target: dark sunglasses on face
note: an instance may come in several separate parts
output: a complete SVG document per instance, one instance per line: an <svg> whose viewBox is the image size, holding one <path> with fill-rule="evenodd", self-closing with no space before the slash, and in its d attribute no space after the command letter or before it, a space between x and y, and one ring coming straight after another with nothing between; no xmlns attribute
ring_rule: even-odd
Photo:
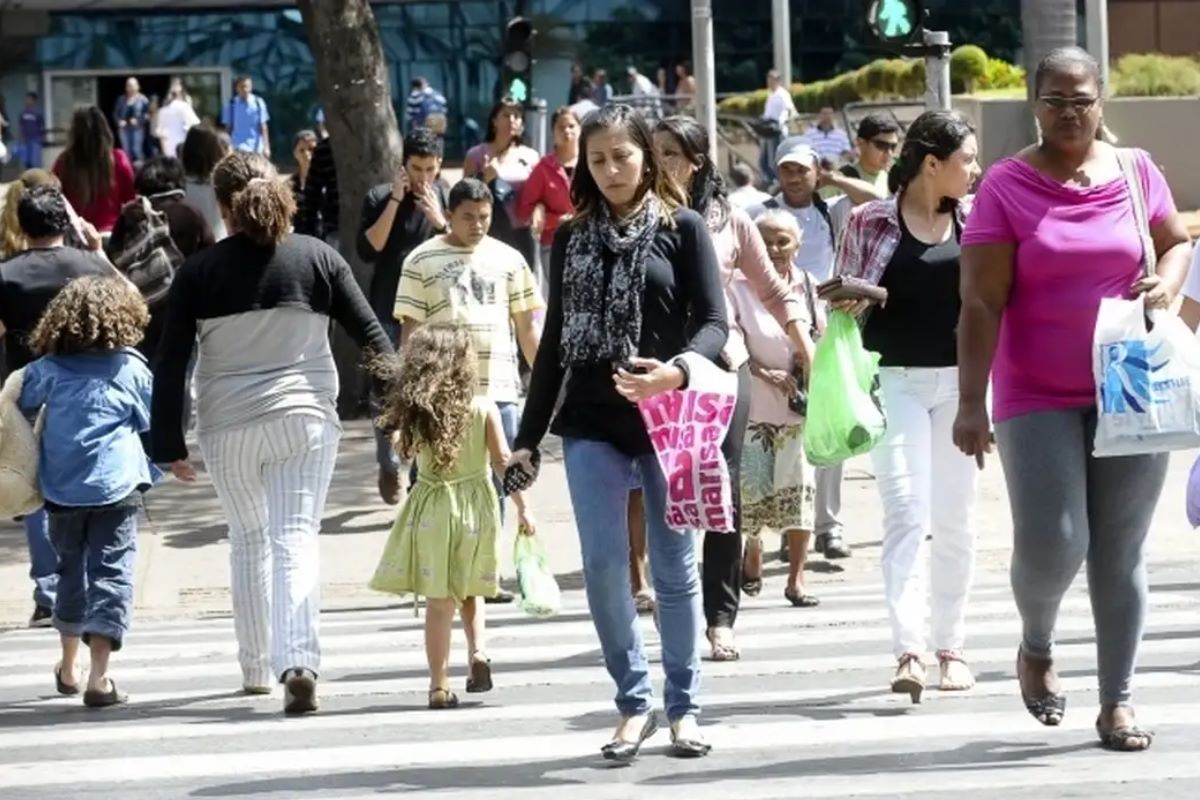
<svg viewBox="0 0 1200 800"><path fill-rule="evenodd" d="M895 152L899 145L898 142L879 140L870 140L871 145L882 152L889 153Z"/></svg>
<svg viewBox="0 0 1200 800"><path fill-rule="evenodd" d="M1072 108L1079 113L1086 113L1096 106L1100 98L1083 96L1073 97L1052 96L1041 96L1039 100L1050 109L1060 112Z"/></svg>

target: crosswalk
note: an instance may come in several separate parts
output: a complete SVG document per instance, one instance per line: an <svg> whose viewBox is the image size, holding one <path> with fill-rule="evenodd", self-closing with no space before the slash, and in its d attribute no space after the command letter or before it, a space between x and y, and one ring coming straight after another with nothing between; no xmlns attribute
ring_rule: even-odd
<svg viewBox="0 0 1200 800"><path fill-rule="evenodd" d="M651 740L634 766L612 769L597 754L614 725L611 693L581 590L568 591L559 617L535 621L513 607L488 607L489 647L497 688L486 696L461 694L462 668L455 679L464 706L454 711L428 711L421 622L404 608L369 608L323 614L322 712L306 719L283 718L280 697L242 697L231 621L224 618L139 623L114 661L114 674L133 700L128 707L93 712L53 693L54 632L21 630L0 633L0 798L316 798L337 800L385 795L485 800L614 800L668 796L698 800L915 797L1028 798L1085 797L1164 798L1200 797L1200 583L1191 582L1189 564L1157 568L1138 684L1140 719L1159 733L1153 750L1141 755L1107 754L1095 747L1094 638L1082 581L1064 602L1057 657L1071 704L1062 728L1042 729L1022 710L1013 674L1018 625L1007 583L997 567L980 575L970 606L968 655L980 680L973 692L951 695L930 691L920 707L887 692L890 646L879 583L819 574L809 584L824 600L819 609L793 609L782 600L782 575L770 564L763 596L748 601L738 625L742 661L704 665L704 725L715 750L708 759L684 762L665 757L666 733ZM657 636L649 619L644 628L657 662ZM465 660L459 635L454 659Z"/></svg>

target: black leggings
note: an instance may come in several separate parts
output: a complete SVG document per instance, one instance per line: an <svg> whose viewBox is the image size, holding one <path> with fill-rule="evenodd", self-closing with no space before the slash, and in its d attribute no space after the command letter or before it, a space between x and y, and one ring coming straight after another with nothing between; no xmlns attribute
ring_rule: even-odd
<svg viewBox="0 0 1200 800"><path fill-rule="evenodd" d="M727 461L733 491L734 531L705 531L702 564L702 585L705 616L708 627L734 627L740 603L742 570L741 502L740 471L744 439L749 420L751 380L748 362L738 370L737 400L729 431L722 446L722 451Z"/></svg>

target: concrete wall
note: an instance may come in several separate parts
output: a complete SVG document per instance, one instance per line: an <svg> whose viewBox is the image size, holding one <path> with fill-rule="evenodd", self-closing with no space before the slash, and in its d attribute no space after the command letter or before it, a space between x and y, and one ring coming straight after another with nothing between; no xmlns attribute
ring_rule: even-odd
<svg viewBox="0 0 1200 800"><path fill-rule="evenodd" d="M1200 130L1200 97L1182 98L1120 98L1107 101L1104 111L1106 123L1119 138L1121 145L1146 149L1162 169L1172 189L1177 206L1182 210L1200 209L1200 171L1197 167L1194 142L1195 131ZM985 168L999 159L1014 153L1031 142L1026 104L1019 100L995 100L959 97L954 102L956 108L974 121L979 132L980 158Z"/></svg>

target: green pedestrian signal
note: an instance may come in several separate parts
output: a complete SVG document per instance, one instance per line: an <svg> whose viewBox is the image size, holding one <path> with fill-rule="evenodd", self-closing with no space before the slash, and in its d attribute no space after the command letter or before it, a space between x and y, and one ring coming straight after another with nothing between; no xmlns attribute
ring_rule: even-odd
<svg viewBox="0 0 1200 800"><path fill-rule="evenodd" d="M519 78L515 78L508 87L507 95L519 103L525 103L528 99L528 88L524 81Z"/></svg>
<svg viewBox="0 0 1200 800"><path fill-rule="evenodd" d="M868 10L868 25L874 35L880 40L888 43L905 42L911 39L914 35L921 17L921 10L919 0L871 0Z"/></svg>

